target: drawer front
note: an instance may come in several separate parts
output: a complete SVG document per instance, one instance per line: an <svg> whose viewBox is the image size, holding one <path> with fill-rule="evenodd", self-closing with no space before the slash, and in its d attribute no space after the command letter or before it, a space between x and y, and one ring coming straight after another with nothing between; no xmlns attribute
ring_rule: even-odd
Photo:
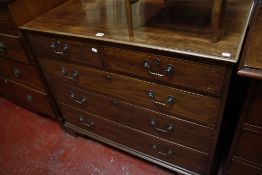
<svg viewBox="0 0 262 175"><path fill-rule="evenodd" d="M51 87L56 98L59 101L81 109L90 113L95 114L116 122L145 132L177 143L182 144L201 151L208 153L210 149L212 137L213 130L206 127L202 127L198 125L188 122L157 113L153 112L149 110L125 103L113 98L107 97L79 89L56 81L51 83Z"/></svg>
<svg viewBox="0 0 262 175"><path fill-rule="evenodd" d="M88 113L83 113L72 109L67 106L60 104L63 113L66 121L67 122L100 136L113 141L130 148L135 150L140 151L148 155L164 161L192 171L201 174L206 174L206 172L208 161L208 155L204 154L171 143L143 133L137 131L116 123Z"/></svg>
<svg viewBox="0 0 262 175"><path fill-rule="evenodd" d="M225 72L225 68L203 64L171 58L163 57L156 55L152 55L130 51L110 48L105 48L104 51L105 56L103 58L107 69L124 72L130 74L155 80L163 81L172 84L193 89L207 92L216 94L220 94L222 90L224 76Z"/></svg>
<svg viewBox="0 0 262 175"><path fill-rule="evenodd" d="M40 78L38 73L33 65L29 65L27 64L21 63L4 58L0 58L0 75L19 82L34 88L44 91Z"/></svg>
<svg viewBox="0 0 262 175"><path fill-rule="evenodd" d="M246 119L246 123L250 124L255 126L262 127L262 95L262 82L260 82L257 86L252 99L249 110L248 115Z"/></svg>
<svg viewBox="0 0 262 175"><path fill-rule="evenodd" d="M54 38L50 38L38 35L30 34L28 34L29 41L35 53L38 57L43 57L54 58L62 60L66 60L78 63L80 63L93 66L102 66L102 60L100 56L100 52L101 50L98 46L94 45L90 45L82 43L66 40Z"/></svg>
<svg viewBox="0 0 262 175"><path fill-rule="evenodd" d="M230 167L227 173L229 175L260 175L262 174L262 170L246 164L240 161L233 160L231 163Z"/></svg>
<svg viewBox="0 0 262 175"><path fill-rule="evenodd" d="M22 45L19 40L19 37L14 37L2 35L0 35L0 56L8 57L18 61L27 63L29 62L25 51Z"/></svg>
<svg viewBox="0 0 262 175"><path fill-rule="evenodd" d="M8 9L6 5L2 5L1 3L0 8L0 33L11 34L16 35L17 33L15 25L10 14Z"/></svg>
<svg viewBox="0 0 262 175"><path fill-rule="evenodd" d="M256 132L248 131L244 130L241 135L240 138L237 150L235 155L243 159L253 162L257 164L262 165L262 134L254 133Z"/></svg>
<svg viewBox="0 0 262 175"><path fill-rule="evenodd" d="M23 85L10 80L5 79L1 77L0 78L0 93L4 96L6 96L23 105L37 112L45 114L50 116L54 116L54 115L48 101L47 96L46 94L35 90Z"/></svg>
<svg viewBox="0 0 262 175"><path fill-rule="evenodd" d="M215 124L216 119L220 102L219 100L186 92L179 90L141 81L118 75L97 70L72 64L53 61L45 59L41 59L40 62L47 77L50 77L54 79L61 80L84 89L92 89L101 93L109 94L134 104L138 104L151 109L167 113L171 115L178 114L192 120L211 125Z"/></svg>

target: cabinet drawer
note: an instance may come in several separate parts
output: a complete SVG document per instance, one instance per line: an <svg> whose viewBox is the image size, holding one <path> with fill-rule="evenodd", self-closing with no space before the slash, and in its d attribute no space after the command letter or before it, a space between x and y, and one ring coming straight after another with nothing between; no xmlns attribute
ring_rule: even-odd
<svg viewBox="0 0 262 175"><path fill-rule="evenodd" d="M19 40L19 37L9 36L4 35L0 35L0 56L8 57L15 60L22 62L28 63L29 62L25 51L22 45Z"/></svg>
<svg viewBox="0 0 262 175"><path fill-rule="evenodd" d="M109 97L107 97L79 89L65 84L64 83L52 82L51 87L55 96L57 100L70 105L81 109L90 113L95 114L116 122L148 133L171 141L176 142L207 153L209 152L211 144L213 130L206 127L202 127L198 125L171 117L150 111Z"/></svg>
<svg viewBox="0 0 262 175"><path fill-rule="evenodd" d="M168 163L187 169L200 174L206 174L206 172L208 161L208 156L199 152L162 140L157 138L150 135L145 134L116 123L88 113L83 113L81 112L60 104L63 113L65 118L66 122L72 124L95 134L127 147L136 150L145 154L161 160Z"/></svg>
<svg viewBox="0 0 262 175"><path fill-rule="evenodd" d="M0 75L19 82L34 88L44 91L40 78L38 73L33 65L29 65L27 64L21 63L4 58L0 58Z"/></svg>
<svg viewBox="0 0 262 175"><path fill-rule="evenodd" d="M262 170L258 168L248 165L240 161L232 160L230 167L227 173L229 175L260 175L262 174Z"/></svg>
<svg viewBox="0 0 262 175"><path fill-rule="evenodd" d="M252 99L249 110L248 115L245 122L252 125L260 127L262 127L262 95L262 82L261 82L257 84L254 94L252 98Z"/></svg>
<svg viewBox="0 0 262 175"><path fill-rule="evenodd" d="M237 150L235 155L243 159L253 162L257 164L262 165L262 134L257 133L255 132L243 130L241 134Z"/></svg>
<svg viewBox="0 0 262 175"><path fill-rule="evenodd" d="M166 82L180 86L190 88L195 90L199 90L211 93L218 94L222 91L225 69L221 67L203 64L189 61L185 61L173 58L169 58L156 55L151 55L132 51L122 50L110 48L105 48L104 51L105 56L103 57L105 64L106 68L112 70L119 71L138 76L160 81Z"/></svg>
<svg viewBox="0 0 262 175"><path fill-rule="evenodd" d="M11 34L16 35L17 33L15 25L13 21L10 13L6 5L1 4L0 7L0 33Z"/></svg>
<svg viewBox="0 0 262 175"><path fill-rule="evenodd" d="M47 77L59 80L62 80L70 84L86 89L91 89L98 92L111 95L132 103L144 106L157 111L167 113L171 115L178 114L192 120L213 125L215 124L220 102L219 100L191 93L185 92L180 90L138 80L119 75L97 70L73 64L53 61L45 59L41 59L40 62Z"/></svg>
<svg viewBox="0 0 262 175"><path fill-rule="evenodd" d="M45 57L71 61L73 62L80 63L93 66L102 66L102 61L100 55L100 50L101 50L98 46L94 45L90 45L83 43L76 42L57 38L51 38L33 34L28 34L29 41L35 53L38 57Z"/></svg>
<svg viewBox="0 0 262 175"><path fill-rule="evenodd" d="M31 109L36 112L42 113L50 116L54 116L54 115L48 101L47 96L46 94L36 90L30 88L19 83L13 82L15 81L5 79L1 77L0 78L0 94L1 94L12 99L16 102Z"/></svg>

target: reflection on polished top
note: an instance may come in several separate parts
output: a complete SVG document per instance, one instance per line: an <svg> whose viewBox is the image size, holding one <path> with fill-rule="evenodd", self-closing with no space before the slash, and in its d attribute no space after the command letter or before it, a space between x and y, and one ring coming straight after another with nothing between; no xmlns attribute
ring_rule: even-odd
<svg viewBox="0 0 262 175"><path fill-rule="evenodd" d="M57 8L39 17L23 26L22 29L34 30L80 37L113 42L172 52L184 53L190 55L195 55L212 59L216 59L235 63L238 59L251 9L252 9L252 0L228 0L225 16L225 23L224 34L221 39L216 43L211 43L209 34L211 11L210 1L206 2L202 1L200 3L194 0L177 0L173 3L165 6L162 0L141 0L133 6L133 29L128 28L127 18L125 8L125 0L70 0ZM97 33L103 33L103 36L97 36Z"/></svg>
<svg viewBox="0 0 262 175"><path fill-rule="evenodd" d="M252 18L252 25L250 26L250 30L245 46L245 50L244 48L239 68L239 70L238 74L249 77L262 80L262 1L260 1L260 3L256 8L256 9L254 13L255 18Z"/></svg>

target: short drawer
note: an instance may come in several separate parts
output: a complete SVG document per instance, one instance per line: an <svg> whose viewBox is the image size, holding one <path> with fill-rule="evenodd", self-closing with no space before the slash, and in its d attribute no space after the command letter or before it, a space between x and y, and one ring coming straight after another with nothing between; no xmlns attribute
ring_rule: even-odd
<svg viewBox="0 0 262 175"><path fill-rule="evenodd" d="M17 33L15 25L13 21L10 13L6 5L1 4L0 7L0 33L11 34L16 35Z"/></svg>
<svg viewBox="0 0 262 175"><path fill-rule="evenodd" d="M225 71L225 68L221 67L198 63L197 62L187 61L155 55L153 55L131 51L111 48L104 48L104 56L103 58L107 69L126 73L141 77L144 77L153 80L161 81L180 86L211 93L216 94L220 94L222 90L223 83Z"/></svg>
<svg viewBox="0 0 262 175"><path fill-rule="evenodd" d="M54 117L53 111L52 110L49 104L46 94L40 91L38 91L23 85L19 83L13 82L15 81L5 79L1 77L0 78L0 94L1 94L12 99L16 102L36 112L45 114Z"/></svg>
<svg viewBox="0 0 262 175"><path fill-rule="evenodd" d="M260 127L262 127L262 82L261 82L256 85L256 87L255 91L252 98L252 99L246 119L245 123Z"/></svg>
<svg viewBox="0 0 262 175"><path fill-rule="evenodd" d="M66 122L79 127L85 130L112 141L124 146L135 150L141 152L145 155L148 155L157 159L168 163L169 164L183 168L199 174L206 174L208 161L208 155L174 144L152 136L147 134L142 133L114 122L110 121L89 113L84 113L75 110L67 106L61 105L62 109Z"/></svg>
<svg viewBox="0 0 262 175"><path fill-rule="evenodd" d="M37 71L33 65L26 64L3 58L0 57L0 75L9 79L11 79L29 86L37 89L40 90L44 91L42 83L41 83L39 75Z"/></svg>
<svg viewBox="0 0 262 175"><path fill-rule="evenodd" d="M87 44L58 38L45 37L45 36L33 34L28 34L28 38L31 45L37 57L44 57L70 61L78 63L80 63L93 66L98 66L98 67L102 66L102 60L100 56L101 49L96 45Z"/></svg>
<svg viewBox="0 0 262 175"><path fill-rule="evenodd" d="M70 84L86 89L91 89L100 93L107 94L129 102L143 106L160 112L167 113L171 115L178 114L188 119L211 125L215 124L219 106L221 101L218 99L195 94L176 89L142 81L102 71L73 64L54 61L44 59L40 59L40 63L47 77L58 80L61 80Z"/></svg>
<svg viewBox="0 0 262 175"><path fill-rule="evenodd" d="M260 134L255 132L243 130L240 137L237 150L236 151L235 156L249 161L253 162L262 166L262 136L261 132Z"/></svg>
<svg viewBox="0 0 262 175"><path fill-rule="evenodd" d="M228 175L260 175L262 174L262 170L258 168L252 166L237 160L232 160L229 170L227 172Z"/></svg>
<svg viewBox="0 0 262 175"><path fill-rule="evenodd" d="M67 85L63 83L58 83L57 81L51 83L51 87L56 98L59 101L81 109L90 113L98 115L102 117L145 132L174 142L188 146L192 148L197 149L204 152L209 153L211 145L213 130L206 127L202 127L196 124L175 118L171 117L129 104L115 99L90 92L82 90L78 88Z"/></svg>
<svg viewBox="0 0 262 175"><path fill-rule="evenodd" d="M29 61L27 57L26 53L20 41L19 42L19 37L3 35L0 35L0 56L8 57L17 61L28 63L29 63Z"/></svg>

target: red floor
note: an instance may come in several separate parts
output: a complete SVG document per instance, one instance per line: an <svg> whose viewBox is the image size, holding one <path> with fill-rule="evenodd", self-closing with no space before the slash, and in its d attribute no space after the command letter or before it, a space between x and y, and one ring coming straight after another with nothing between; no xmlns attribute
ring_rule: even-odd
<svg viewBox="0 0 262 175"><path fill-rule="evenodd" d="M57 123L49 119L39 116L24 109L0 97L0 175L167 175L171 173L138 159L101 144L88 139L84 139L80 137L74 137L64 132Z"/></svg>

